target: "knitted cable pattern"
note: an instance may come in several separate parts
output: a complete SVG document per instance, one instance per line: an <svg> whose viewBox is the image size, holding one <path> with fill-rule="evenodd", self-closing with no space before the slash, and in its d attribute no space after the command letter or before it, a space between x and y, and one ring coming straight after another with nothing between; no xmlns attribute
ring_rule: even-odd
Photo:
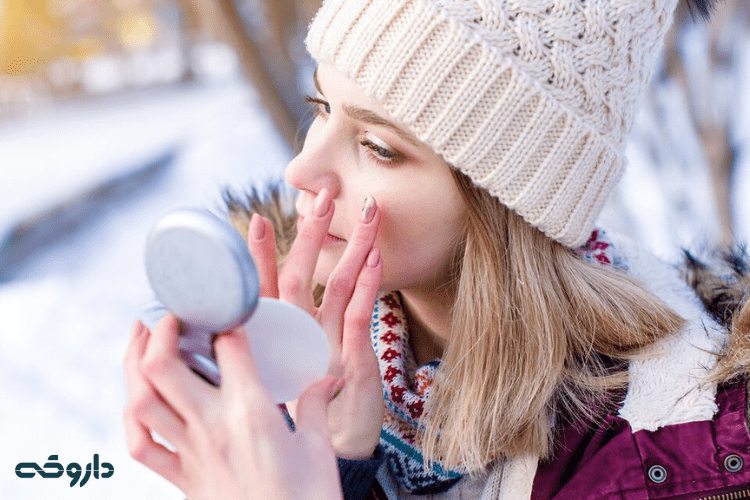
<svg viewBox="0 0 750 500"><path fill-rule="evenodd" d="M355 81L366 94L380 102L392 116L474 181L550 237L572 248L585 242L604 203L624 168L623 141L631 126L637 103L649 79L677 0L327 0L316 16L308 31L307 48L318 62L330 62Z"/></svg>

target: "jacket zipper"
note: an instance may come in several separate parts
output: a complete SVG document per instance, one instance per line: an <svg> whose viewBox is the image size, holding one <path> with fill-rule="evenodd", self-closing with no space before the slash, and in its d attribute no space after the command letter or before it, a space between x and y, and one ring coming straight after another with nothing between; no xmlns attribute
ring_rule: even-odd
<svg viewBox="0 0 750 500"><path fill-rule="evenodd" d="M697 500L737 500L750 498L750 488L739 490L734 492L715 495L701 498Z"/></svg>

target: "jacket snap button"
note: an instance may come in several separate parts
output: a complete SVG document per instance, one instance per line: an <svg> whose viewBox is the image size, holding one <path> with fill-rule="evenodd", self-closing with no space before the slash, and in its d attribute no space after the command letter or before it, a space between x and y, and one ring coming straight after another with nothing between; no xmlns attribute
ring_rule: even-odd
<svg viewBox="0 0 750 500"><path fill-rule="evenodd" d="M743 459L738 455L734 454L730 454L725 458L724 462L724 466L726 470L733 473L737 472L741 470L744 464Z"/></svg>
<svg viewBox="0 0 750 500"><path fill-rule="evenodd" d="M648 472L648 476L651 481L658 484L663 483L667 478L667 471L663 466L659 465L654 465L649 468Z"/></svg>

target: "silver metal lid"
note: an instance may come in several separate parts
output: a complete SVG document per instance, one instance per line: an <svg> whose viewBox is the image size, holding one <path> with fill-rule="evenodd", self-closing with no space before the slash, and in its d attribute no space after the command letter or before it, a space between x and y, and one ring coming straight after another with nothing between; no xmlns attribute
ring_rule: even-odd
<svg viewBox="0 0 750 500"><path fill-rule="evenodd" d="M185 209L168 214L157 223L147 240L145 260L148 279L159 301L179 319L190 326L216 332L228 330L243 324L251 315L257 303L259 294L259 282L257 272L244 241L235 229L227 222L206 211Z"/></svg>

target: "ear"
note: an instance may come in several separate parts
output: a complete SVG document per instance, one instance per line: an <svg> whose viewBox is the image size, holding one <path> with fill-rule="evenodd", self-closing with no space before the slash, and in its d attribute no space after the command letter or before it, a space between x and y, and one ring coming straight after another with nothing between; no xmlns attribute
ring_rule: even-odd
<svg viewBox="0 0 750 500"><path fill-rule="evenodd" d="M686 0L690 13L695 17L696 10L701 16L705 20L709 20L710 17L716 6L716 0Z"/></svg>

